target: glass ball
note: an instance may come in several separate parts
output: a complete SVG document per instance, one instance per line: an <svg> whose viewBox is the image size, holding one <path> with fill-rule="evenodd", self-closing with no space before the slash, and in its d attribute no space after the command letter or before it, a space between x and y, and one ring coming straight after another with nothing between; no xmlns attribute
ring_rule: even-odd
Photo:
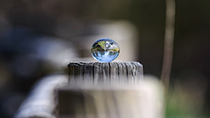
<svg viewBox="0 0 210 118"><path fill-rule="evenodd" d="M117 58L119 54L120 50L120 49L117 43L111 39L105 38L101 39L100 39L93 43L91 50L91 55L92 53L93 58L101 62L110 62Z"/></svg>

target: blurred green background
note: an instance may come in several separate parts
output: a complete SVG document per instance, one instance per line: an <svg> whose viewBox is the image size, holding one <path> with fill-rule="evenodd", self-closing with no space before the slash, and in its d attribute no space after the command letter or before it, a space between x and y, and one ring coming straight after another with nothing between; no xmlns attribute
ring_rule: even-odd
<svg viewBox="0 0 210 118"><path fill-rule="evenodd" d="M138 42L139 44L137 50L138 59L136 61L141 62L144 66L144 73L147 74L154 75L160 78L162 67L164 43L165 17L165 0L106 0L102 1L98 0L87 0L89 1L78 0L7 0L8 1L0 0L0 36L3 37L7 33L9 29L14 29L17 27L26 27L32 29L41 34L62 38L74 42L73 38L82 34L80 29L85 29L87 24L92 24L101 19L112 20L126 20L132 23L137 28L139 37ZM210 0L176 0L176 6L175 31L174 50L173 61L169 94L166 114L166 118L206 118L210 117L210 71L210 39ZM11 68L14 66L8 66L12 57L8 56L8 52L4 52L4 48L2 48L0 57L1 75L0 87L1 91L1 103L4 102L6 94L14 90L14 87L8 87L14 84L17 80L7 79L16 77L14 76L11 77L9 70L4 68ZM24 99L33 83L47 71L42 71L31 81L27 83L28 87L18 90L21 95L19 104ZM3 107L1 105L1 114L5 116L5 118L10 116L13 112L6 114ZM61 31L58 33L56 28L60 27ZM2 38L0 38L0 43L4 44Z"/></svg>

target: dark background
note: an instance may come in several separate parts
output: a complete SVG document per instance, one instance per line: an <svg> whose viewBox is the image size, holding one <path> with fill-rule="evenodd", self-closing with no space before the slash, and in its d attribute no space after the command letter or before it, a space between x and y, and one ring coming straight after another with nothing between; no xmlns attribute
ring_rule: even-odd
<svg viewBox="0 0 210 118"><path fill-rule="evenodd" d="M19 74L13 69L15 65L17 58L29 53L34 52L30 45L32 40L36 40L36 37L41 37L44 35L58 37L70 42L74 43L74 37L85 35L87 32L86 26L89 24L94 24L96 20L102 19L117 20L126 20L130 22L138 29L139 39L139 45L137 53L138 57L137 61L141 62L144 66L144 73L156 76L160 78L162 67L164 40L165 18L165 0L105 0L107 1L91 0L86 1L80 0L35 0L9 0L5 1L1 0L0 5L0 73L1 107L0 114L5 117L11 117L24 99L35 81L48 73L54 71L43 68L44 61L36 56L37 61L33 56L29 59L33 58L31 62L37 63L38 66L34 73L26 75ZM174 43L174 48L173 61L170 85L170 94L167 107L166 116L168 118L172 118L176 117L183 118L187 117L194 118L209 117L210 105L210 72L210 46L210 0L176 0L175 38ZM9 101L10 99L14 99L14 104ZM32 49L27 52L23 51L23 50ZM59 26L59 32L56 30ZM17 35L13 36L14 32ZM19 42L25 42L20 44ZM19 47L16 45L22 45ZM21 48L22 50L17 50Z"/></svg>

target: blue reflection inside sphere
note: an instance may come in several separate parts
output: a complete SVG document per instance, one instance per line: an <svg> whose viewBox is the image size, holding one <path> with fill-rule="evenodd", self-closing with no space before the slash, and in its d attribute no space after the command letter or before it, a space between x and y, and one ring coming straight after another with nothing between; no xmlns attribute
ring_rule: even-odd
<svg viewBox="0 0 210 118"><path fill-rule="evenodd" d="M91 55L92 53L93 58L101 62L110 62L117 58L119 54L120 50L118 44L114 41L112 39L104 38L102 39L100 39L95 42L94 43L92 46L91 51Z"/></svg>

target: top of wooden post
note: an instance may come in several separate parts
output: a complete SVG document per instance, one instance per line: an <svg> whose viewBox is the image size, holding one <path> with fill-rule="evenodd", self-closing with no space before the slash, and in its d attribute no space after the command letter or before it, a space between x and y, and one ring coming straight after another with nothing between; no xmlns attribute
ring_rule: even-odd
<svg viewBox="0 0 210 118"><path fill-rule="evenodd" d="M143 80L143 65L138 62L111 62L107 63L95 62L70 62L68 65L68 71L69 79L69 83L76 83L103 84L108 83L106 84L115 83L135 83L140 81Z"/></svg>

